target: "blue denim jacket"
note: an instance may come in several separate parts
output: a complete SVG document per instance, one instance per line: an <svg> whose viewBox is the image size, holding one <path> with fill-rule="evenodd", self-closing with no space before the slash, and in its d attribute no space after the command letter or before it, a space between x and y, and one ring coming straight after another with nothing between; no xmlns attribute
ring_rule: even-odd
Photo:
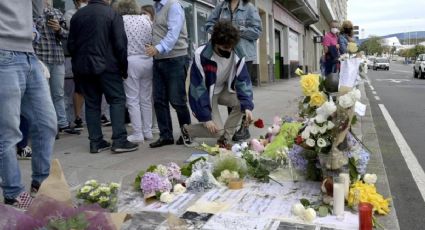
<svg viewBox="0 0 425 230"><path fill-rule="evenodd" d="M339 50L339 51L341 55L347 53L347 48L349 40L348 39L347 35L343 34L340 34L338 38L338 42L340 47Z"/></svg>
<svg viewBox="0 0 425 230"><path fill-rule="evenodd" d="M209 17L205 25L205 29L208 33L212 33L215 23L220 20L231 20L234 26L239 29L241 38L238 44L244 53L246 61L255 61L257 58L257 49L256 40L261 36L262 30L262 24L261 19L259 15L258 10L252 3L247 3L245 4L241 1L233 16L231 12L229 3L225 1L216 6Z"/></svg>

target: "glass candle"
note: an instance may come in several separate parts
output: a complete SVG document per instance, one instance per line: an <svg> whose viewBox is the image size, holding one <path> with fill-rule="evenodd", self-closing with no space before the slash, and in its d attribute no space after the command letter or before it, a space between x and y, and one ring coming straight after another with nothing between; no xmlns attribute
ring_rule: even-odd
<svg viewBox="0 0 425 230"><path fill-rule="evenodd" d="M337 217L339 219L343 218L344 214L344 210L345 200L344 196L345 194L345 185L344 178L342 177L334 177L333 180L333 212Z"/></svg>
<svg viewBox="0 0 425 230"><path fill-rule="evenodd" d="M372 204L366 202L362 202L358 204L359 218L359 229L362 230L372 230L373 225L372 220L372 211L373 207Z"/></svg>

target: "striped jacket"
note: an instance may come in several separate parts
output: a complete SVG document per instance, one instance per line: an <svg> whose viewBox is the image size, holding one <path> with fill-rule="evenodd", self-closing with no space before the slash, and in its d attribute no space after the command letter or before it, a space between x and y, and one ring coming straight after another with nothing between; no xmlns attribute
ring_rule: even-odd
<svg viewBox="0 0 425 230"><path fill-rule="evenodd" d="M213 48L211 43L207 43L206 45L198 48L195 52L195 54L191 68L190 75L189 100L191 109L194 115L200 122L204 122L212 120L211 103L217 76L217 63L211 59L213 52ZM228 60L234 62L236 66L234 69L235 72L230 75L232 77L228 81L228 85L227 90L232 93L236 93L237 97L240 102L241 111L243 112L247 109L252 111L254 107L252 85L245 63L245 58L242 57L240 49L235 49L234 60Z"/></svg>

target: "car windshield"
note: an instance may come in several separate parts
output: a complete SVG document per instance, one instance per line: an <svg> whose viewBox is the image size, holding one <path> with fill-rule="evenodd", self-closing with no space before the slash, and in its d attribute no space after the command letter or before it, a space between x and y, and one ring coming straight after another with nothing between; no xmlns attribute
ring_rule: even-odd
<svg viewBox="0 0 425 230"><path fill-rule="evenodd" d="M377 59L376 62L381 63L388 63L388 60L386 59Z"/></svg>

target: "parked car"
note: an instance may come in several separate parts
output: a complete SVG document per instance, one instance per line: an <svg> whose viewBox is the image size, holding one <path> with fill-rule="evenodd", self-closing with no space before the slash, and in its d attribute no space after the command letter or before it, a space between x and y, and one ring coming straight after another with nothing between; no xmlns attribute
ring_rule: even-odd
<svg viewBox="0 0 425 230"><path fill-rule="evenodd" d="M373 65L375 58L368 58L367 61L367 65L368 69L374 68L373 67Z"/></svg>
<svg viewBox="0 0 425 230"><path fill-rule="evenodd" d="M420 54L416 60L416 61L413 67L413 74L414 78L425 78L425 54Z"/></svg>
<svg viewBox="0 0 425 230"><path fill-rule="evenodd" d="M373 70L383 69L384 70L389 70L390 67L389 60L385 58L377 58L373 63Z"/></svg>

